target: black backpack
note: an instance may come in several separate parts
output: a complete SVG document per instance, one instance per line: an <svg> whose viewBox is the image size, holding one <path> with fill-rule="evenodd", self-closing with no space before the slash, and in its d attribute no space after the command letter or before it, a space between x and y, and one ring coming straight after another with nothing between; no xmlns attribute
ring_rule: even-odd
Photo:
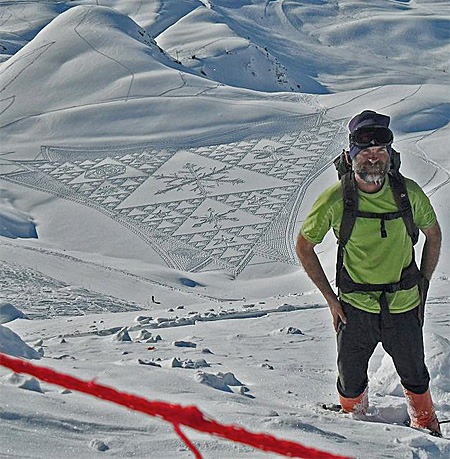
<svg viewBox="0 0 450 459"><path fill-rule="evenodd" d="M342 186L344 209L339 233L336 269L336 284L340 292L347 293L358 291L382 291L381 298L387 307L385 293L412 288L419 283L420 273L415 262L414 251L414 245L418 242L419 231L413 219L412 210L406 187L405 179L399 171L400 163L400 154L392 149L391 160L391 166L388 176L389 181L398 210L394 212L386 213L364 212L358 210L358 191L351 165L351 161L348 156L348 152L344 150L334 161ZM400 280L396 283L384 284L360 284L353 281L343 265L344 249L352 233L356 218L371 218L380 220L380 234L382 238L387 237L385 221L402 217L413 246L413 254L411 264L403 270Z"/></svg>

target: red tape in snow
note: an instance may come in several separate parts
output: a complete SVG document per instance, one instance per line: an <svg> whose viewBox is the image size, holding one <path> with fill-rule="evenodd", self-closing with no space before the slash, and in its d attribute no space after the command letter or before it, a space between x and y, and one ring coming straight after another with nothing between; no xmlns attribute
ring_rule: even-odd
<svg viewBox="0 0 450 459"><path fill-rule="evenodd" d="M85 381L69 375L61 373L49 368L39 366L20 359L11 357L0 352L0 365L8 368L17 373L26 373L46 382L91 395L164 420L172 424L175 431L198 459L202 458L199 451L180 429L181 425L209 434L228 439L232 441L248 445L267 452L272 452L289 457L297 457L307 459L350 459L345 456L340 456L304 446L296 442L280 439L268 434L254 433L235 425L225 425L208 418L195 406L185 406L158 401L150 401L144 398L124 392L120 392L113 388L99 384L94 381Z"/></svg>

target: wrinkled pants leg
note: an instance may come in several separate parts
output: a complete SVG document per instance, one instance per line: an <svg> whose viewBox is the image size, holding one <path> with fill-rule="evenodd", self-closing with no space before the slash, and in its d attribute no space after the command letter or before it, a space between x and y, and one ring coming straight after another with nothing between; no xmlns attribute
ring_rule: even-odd
<svg viewBox="0 0 450 459"><path fill-rule="evenodd" d="M338 375L337 388L340 395L347 398L355 398L359 396L366 390L368 383L368 378L367 374L369 361L378 343L381 339L381 321L380 314L369 313L356 308L344 302L343 306L347 319L347 324L340 323L337 334L337 345L338 357L337 361L338 371Z"/></svg>
<svg viewBox="0 0 450 459"><path fill-rule="evenodd" d="M416 394L423 394L428 390L430 378L425 362L424 355L423 330L420 322L418 308L416 308L408 312L396 314L391 314L392 328L383 328L381 340L383 348L392 358L397 372L404 388Z"/></svg>

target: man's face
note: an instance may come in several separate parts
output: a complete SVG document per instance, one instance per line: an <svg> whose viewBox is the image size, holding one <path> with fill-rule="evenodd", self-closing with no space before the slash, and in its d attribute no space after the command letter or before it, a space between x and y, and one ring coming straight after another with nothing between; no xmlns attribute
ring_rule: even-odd
<svg viewBox="0 0 450 459"><path fill-rule="evenodd" d="M367 183L381 184L388 172L390 167L390 158L387 147L376 146L372 147L368 147L357 154L352 161L352 167L355 174L359 176L360 179Z"/></svg>

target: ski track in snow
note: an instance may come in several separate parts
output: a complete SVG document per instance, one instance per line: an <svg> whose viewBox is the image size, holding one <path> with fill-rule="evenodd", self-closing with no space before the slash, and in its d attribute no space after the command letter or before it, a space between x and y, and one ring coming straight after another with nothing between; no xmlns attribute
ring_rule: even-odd
<svg viewBox="0 0 450 459"><path fill-rule="evenodd" d="M117 273L121 275L147 283L152 286L160 288L161 287L170 291L178 291L184 294L215 302L221 302L236 301L239 299L227 298L219 298L203 294L198 292L169 285L149 278L144 276L138 275L123 269L116 268L92 261L83 260L74 256L51 250L38 247L29 247L23 246L19 247L13 243L2 241L1 244L10 247L14 247L19 250L24 250L38 253L46 256L59 258L70 262L71 263L79 264L93 267L99 270L103 270ZM28 268L17 266L10 269L11 275L5 274L4 282L8 282L8 278L13 283L15 278L24 277L25 275L21 273L22 270L26 270ZM3 269L8 270L6 261ZM21 284L20 283L16 283L16 287Z"/></svg>
<svg viewBox="0 0 450 459"><path fill-rule="evenodd" d="M143 308L135 304L125 302L119 299L105 295L101 295L84 288L71 286L34 270L17 265L7 263L3 261L0 267L0 284L3 299L15 304L20 304L22 309L30 319L38 319L53 318L57 316L72 316L83 315L91 313L137 311Z"/></svg>
<svg viewBox="0 0 450 459"><path fill-rule="evenodd" d="M126 302L120 299L90 291L85 288L75 287L43 274L38 271L15 264L3 261L0 267L0 284L4 300L16 304L21 304L22 311L31 319L43 319L54 318L58 316L75 316L111 312L144 311L146 307L130 302ZM152 321L145 317L140 321L150 328L159 328L186 325L193 325L198 321L205 321L231 319L254 318L275 312L286 312L309 308L326 307L322 305L298 305L284 304L274 308L261 309L255 310L255 303L249 303L242 299L221 299L198 293L192 293L188 290L178 289L178 290L217 303L241 303L242 310L238 311L234 308L230 310L223 309L217 313L209 313L204 315L191 313L190 317L177 317L172 319ZM78 259L72 256L48 250L26 247L26 250L45 252L45 254L60 257L78 263L93 265L98 268L119 272L120 274L172 290L176 290L175 288L126 271ZM5 242L4 245L15 246Z"/></svg>

